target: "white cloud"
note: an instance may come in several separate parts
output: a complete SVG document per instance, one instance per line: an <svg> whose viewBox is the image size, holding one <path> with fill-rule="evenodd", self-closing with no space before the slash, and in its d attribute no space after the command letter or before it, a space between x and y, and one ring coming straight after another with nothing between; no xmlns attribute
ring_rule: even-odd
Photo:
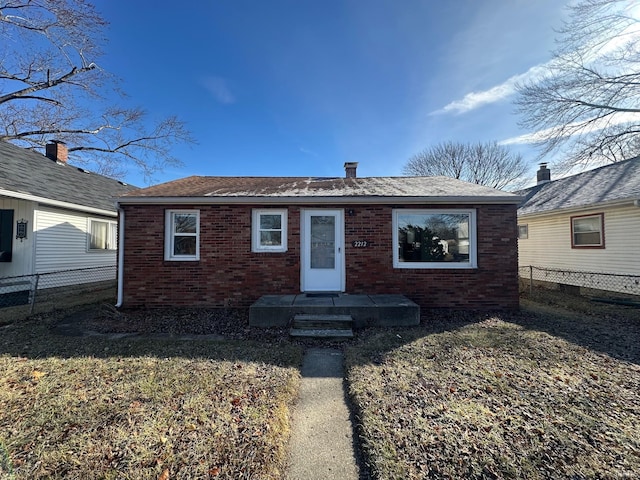
<svg viewBox="0 0 640 480"><path fill-rule="evenodd" d="M515 75L500 84L483 91L467 93L462 99L453 101L446 105L441 109L432 112L432 114L461 113L465 113L487 104L493 103L507 98L515 93L517 84L528 81L535 81L543 77L548 68L549 63L544 63L532 67L524 73Z"/></svg>
<svg viewBox="0 0 640 480"><path fill-rule="evenodd" d="M638 121L639 114L631 112L625 112L616 114L610 117L597 120L585 125L586 121L572 123L567 125L565 130L562 136L569 136L589 133L603 129L607 127ZM551 128L508 138L498 142L501 145L531 144L547 140L558 135L557 129Z"/></svg>
<svg viewBox="0 0 640 480"><path fill-rule="evenodd" d="M215 100L222 104L230 104L235 103L236 99L229 87L226 80L224 78L217 76L210 76L202 80L202 84L209 92L213 96Z"/></svg>
<svg viewBox="0 0 640 480"><path fill-rule="evenodd" d="M456 114L465 113L486 105L500 101L516 93L516 84L526 82L535 82L543 77L554 60L545 63L536 65L523 73L512 76L500 84L483 91L468 93L462 98L449 103L442 108L431 113L433 114L443 114L452 113ZM594 44L590 44L586 54L582 51L583 59L588 63L596 62L603 57L623 47L628 43L638 42L640 35L640 6L630 1L626 8L622 8L620 13L636 21L630 21L629 25L617 35L607 39L608 32L603 33L603 36L595 39ZM607 40L597 48L591 48L603 39Z"/></svg>

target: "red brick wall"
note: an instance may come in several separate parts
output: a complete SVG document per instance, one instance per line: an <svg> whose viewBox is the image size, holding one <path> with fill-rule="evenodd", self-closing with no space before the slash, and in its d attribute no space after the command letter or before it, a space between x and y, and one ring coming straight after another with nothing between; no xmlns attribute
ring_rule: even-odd
<svg viewBox="0 0 640 480"><path fill-rule="evenodd" d="M125 212L124 294L123 307L194 306L247 306L264 294L295 294L300 292L300 224L301 206L288 206L288 251L284 253L251 253L251 213L253 208L265 208L257 205L180 205L181 209L200 209L200 262L164 261L165 206L126 206ZM511 309L518 307L516 205L465 205L458 208L477 208L478 269L394 269L392 255L392 209L402 206L331 205L325 207L351 209L354 215L345 215L346 292L374 294L395 293L404 294L424 308L486 309L500 308ZM350 243L355 240L367 240L371 244L366 248L353 248ZM439 205L433 208L456 208L454 206ZM413 206L409 208L426 208L430 206Z"/></svg>

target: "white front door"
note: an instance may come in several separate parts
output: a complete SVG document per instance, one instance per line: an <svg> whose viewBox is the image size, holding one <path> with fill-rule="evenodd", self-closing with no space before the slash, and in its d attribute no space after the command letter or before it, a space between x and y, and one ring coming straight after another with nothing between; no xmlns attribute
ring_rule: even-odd
<svg viewBox="0 0 640 480"><path fill-rule="evenodd" d="M301 290L305 292L344 292L344 233L343 210L303 210L302 215L301 282Z"/></svg>

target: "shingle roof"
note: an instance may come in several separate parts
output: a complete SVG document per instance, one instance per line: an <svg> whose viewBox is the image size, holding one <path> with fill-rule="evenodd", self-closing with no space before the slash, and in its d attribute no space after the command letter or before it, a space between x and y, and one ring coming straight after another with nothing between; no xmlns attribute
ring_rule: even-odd
<svg viewBox="0 0 640 480"><path fill-rule="evenodd" d="M446 197L453 201L473 198L512 203L519 201L518 197L502 191L446 177L368 177L346 178L282 177L222 177L193 176L131 192L119 200L122 203L133 203L135 198L142 202L144 198L170 199L189 198L230 200L242 198L251 198L262 201L292 198L320 199L363 198L423 198Z"/></svg>
<svg viewBox="0 0 640 480"><path fill-rule="evenodd" d="M68 164L60 164L36 152L19 147L9 143L0 141L0 190L16 194L20 197L36 197L86 207L115 212L116 208L115 203L117 197L137 188L98 174L90 173Z"/></svg>
<svg viewBox="0 0 640 480"><path fill-rule="evenodd" d="M515 193L525 196L525 200L521 204L518 210L518 215L538 214L560 209L580 208L618 201L640 199L640 157L627 160L592 170L525 189Z"/></svg>

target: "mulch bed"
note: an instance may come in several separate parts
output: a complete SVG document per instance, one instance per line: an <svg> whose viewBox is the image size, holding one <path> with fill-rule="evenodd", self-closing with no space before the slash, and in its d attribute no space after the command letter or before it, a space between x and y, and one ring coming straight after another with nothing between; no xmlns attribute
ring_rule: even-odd
<svg viewBox="0 0 640 480"><path fill-rule="evenodd" d="M168 335L175 336L198 335L218 335L227 339L240 339L278 341L288 336L288 330L272 328L268 329L250 328L248 321L248 309L202 308L171 308L128 310L119 311L109 305L102 305L92 307L62 318L55 327L64 326L68 331L83 332L95 332L105 334L130 333L145 335Z"/></svg>

